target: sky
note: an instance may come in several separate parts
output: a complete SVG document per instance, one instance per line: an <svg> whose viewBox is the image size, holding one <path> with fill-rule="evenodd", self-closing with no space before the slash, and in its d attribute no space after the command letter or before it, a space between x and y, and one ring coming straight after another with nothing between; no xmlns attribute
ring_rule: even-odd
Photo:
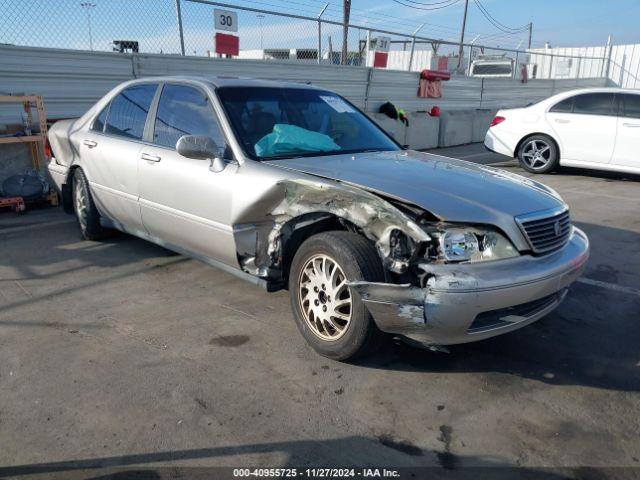
<svg viewBox="0 0 640 480"><path fill-rule="evenodd" d="M511 28L516 28L533 22L533 46L543 46L546 40L554 46L594 46L606 44L607 35L611 34L615 43L640 43L640 31L637 26L640 15L640 0L481 0L481 4L501 23ZM430 11L421 10L408 6L442 2L442 0L400 0L401 5L391 0L352 0L352 19L360 24L363 17L378 25L387 24L390 30L412 31L422 23L427 23L419 33L429 37L459 40L465 0L460 0L452 6ZM515 46L521 40L527 41L527 33L512 35L503 33L487 21L473 1L469 0L466 35L469 40L479 34L490 45ZM341 1L329 2L333 13L340 17ZM273 0L267 3L284 6L292 2ZM300 2L323 4L323 0L295 0ZM297 4L291 8L308 9Z"/></svg>
<svg viewBox="0 0 640 480"><path fill-rule="evenodd" d="M88 11L80 6L81 0L0 0L0 43L85 49L90 49L89 22L91 26L91 42L95 50L110 50L112 41L118 39L139 40L142 52L178 53L179 39L176 23L175 0L89 0L94 6ZM514 30L533 22L533 48L541 47L548 41L554 47L577 46L599 46L606 43L608 34L612 35L614 44L640 43L640 30L636 27L640 16L640 0L469 0L469 9L465 39L468 43L476 37L476 44L514 48L518 46L526 47L528 32L509 34L498 29L485 18L477 5L477 1L502 25ZM351 23L365 28L350 31L350 49L366 37L366 27L410 33L424 23L419 34L430 38L459 41L464 0L352 0ZM313 21L280 17L239 10L239 32L241 49L278 48L314 48L317 44L317 23ZM213 6L181 0L186 51L190 54L203 55L213 47ZM225 3L315 17L327 0L221 0ZM322 31L323 50L327 49L330 36L334 50L338 50L341 40L340 26L325 24ZM342 0L331 0L323 18L341 22ZM455 3L440 9L427 11L411 7L423 7L440 2Z"/></svg>

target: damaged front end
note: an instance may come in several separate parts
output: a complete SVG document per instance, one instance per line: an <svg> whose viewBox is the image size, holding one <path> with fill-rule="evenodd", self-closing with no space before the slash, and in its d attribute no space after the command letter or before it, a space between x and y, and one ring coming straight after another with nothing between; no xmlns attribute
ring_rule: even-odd
<svg viewBox="0 0 640 480"><path fill-rule="evenodd" d="M567 244L562 248L545 256L519 255L497 261L455 263L424 259L415 266L422 281L420 285L359 282L351 282L350 286L358 293L374 318L378 327L383 331L407 338L431 348L480 340L521 328L543 317L558 307L565 297L569 286L583 273L589 254L589 243L585 234L575 227Z"/></svg>
<svg viewBox="0 0 640 480"><path fill-rule="evenodd" d="M440 346L475 341L522 327L546 315L558 306L566 294L567 288L583 271L589 252L588 239L575 227L565 247L543 257L520 253L503 232L492 226L451 224L416 206L345 184L299 179L278 181L234 228L239 263L245 271L274 283L282 282L286 274L287 256L300 232L331 222L369 238L376 246L385 270L385 283L353 281L348 285L360 297L381 330L436 349Z"/></svg>

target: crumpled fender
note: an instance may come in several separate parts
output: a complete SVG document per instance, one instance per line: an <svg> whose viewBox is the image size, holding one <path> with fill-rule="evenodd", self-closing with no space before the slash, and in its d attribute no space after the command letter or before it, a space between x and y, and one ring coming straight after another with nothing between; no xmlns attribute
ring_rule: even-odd
<svg viewBox="0 0 640 480"><path fill-rule="evenodd" d="M265 214L271 220L233 225L240 262L244 270L260 276L268 276L270 270L279 266L285 226L291 221L304 215L313 214L331 214L346 220L359 227L367 238L373 241L386 267L393 271L402 272L407 266L391 259L390 237L393 231L398 230L417 243L429 241L431 237L405 214L390 203L372 193L347 185L301 179L278 181L271 190L264 195L264 200L255 202L256 211L245 214L244 218L250 217L253 212L257 218L265 219Z"/></svg>

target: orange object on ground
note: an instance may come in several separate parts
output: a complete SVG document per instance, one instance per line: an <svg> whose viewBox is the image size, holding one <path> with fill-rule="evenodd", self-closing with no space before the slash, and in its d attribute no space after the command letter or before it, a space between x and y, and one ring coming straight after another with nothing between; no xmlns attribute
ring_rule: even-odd
<svg viewBox="0 0 640 480"><path fill-rule="evenodd" d="M21 213L25 211L26 207L24 201L22 197L8 197L4 198L0 198L0 208L4 207L8 207L13 209L17 213Z"/></svg>

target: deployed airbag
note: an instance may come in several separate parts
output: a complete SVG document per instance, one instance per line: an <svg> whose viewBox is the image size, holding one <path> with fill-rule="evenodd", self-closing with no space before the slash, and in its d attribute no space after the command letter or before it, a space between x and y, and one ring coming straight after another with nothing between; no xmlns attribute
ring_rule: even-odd
<svg viewBox="0 0 640 480"><path fill-rule="evenodd" d="M275 124L272 132L266 135L262 138L254 145L254 149L257 156L264 157L273 156L301 151L320 152L333 151L342 149L330 137L324 134L308 130L294 125L282 124Z"/></svg>

